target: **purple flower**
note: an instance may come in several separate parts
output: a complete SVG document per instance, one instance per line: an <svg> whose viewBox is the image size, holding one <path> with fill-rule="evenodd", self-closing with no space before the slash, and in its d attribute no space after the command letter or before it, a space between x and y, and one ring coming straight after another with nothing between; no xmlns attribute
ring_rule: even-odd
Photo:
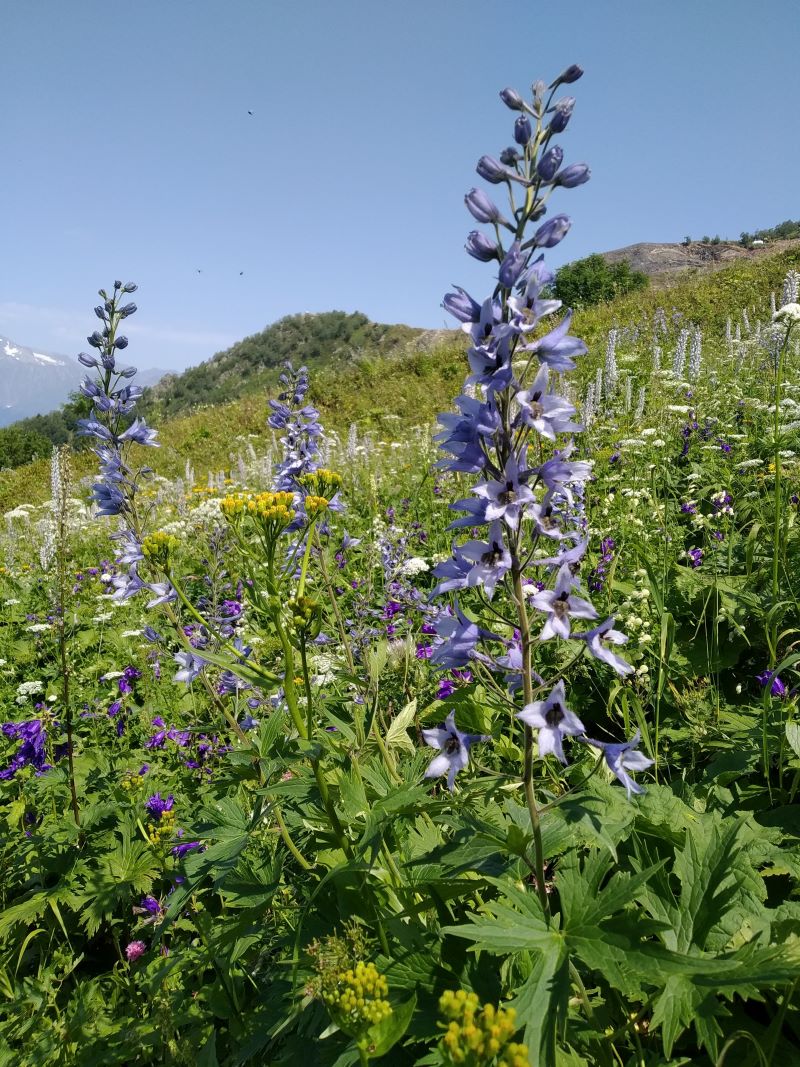
<svg viewBox="0 0 800 1067"><path fill-rule="evenodd" d="M514 399L520 410L518 418L521 423L534 429L542 436L552 441L556 440L556 434L564 432L576 432L582 429L581 425L571 421L571 416L575 414L574 406L558 395L547 392L549 376L548 366L544 363L540 368L533 383L529 389L519 391Z"/></svg>
<svg viewBox="0 0 800 1067"><path fill-rule="evenodd" d="M633 673L634 668L611 650L608 646L613 645L618 646L627 643L627 636L613 628L615 618L611 616L599 625L590 630L583 633L575 633L571 635L574 639L584 641L590 654L597 659L607 664L620 674L624 676Z"/></svg>
<svg viewBox="0 0 800 1067"><path fill-rule="evenodd" d="M559 185L565 188L573 188L585 183L590 179L591 173L589 167L585 164L572 164L564 168L556 174L554 181L554 185Z"/></svg>
<svg viewBox="0 0 800 1067"><path fill-rule="evenodd" d="M532 599L532 604L537 610L547 613L548 617L540 635L540 640L544 641L556 636L566 639L571 635L570 618L593 619L597 618L597 613L589 602L573 595L571 591L576 583L575 579L569 566L564 564L559 570L554 590L537 593Z"/></svg>
<svg viewBox="0 0 800 1067"><path fill-rule="evenodd" d="M165 798L161 797L159 791L148 798L145 804L145 809L153 820L160 820L165 812L172 810L174 803L174 798L172 794Z"/></svg>
<svg viewBox="0 0 800 1067"><path fill-rule="evenodd" d="M490 522L496 519L501 519L513 530L517 530L522 513L526 506L534 502L535 497L528 485L523 482L519 463L516 456L512 454L507 460L501 478L480 482L473 487L473 492L480 498L486 501L485 520Z"/></svg>
<svg viewBox="0 0 800 1067"><path fill-rule="evenodd" d="M182 858L191 851L203 847L200 841L196 841L192 842L186 842L178 844L171 849L171 854L177 858Z"/></svg>
<svg viewBox="0 0 800 1067"><path fill-rule="evenodd" d="M478 231L471 231L468 236L465 247L467 252L476 259L482 262L489 262L494 259L498 259L500 254L499 248L497 244L489 240L485 235Z"/></svg>
<svg viewBox="0 0 800 1067"><path fill-rule="evenodd" d="M564 154L562 149L556 145L548 150L541 158L537 166L537 172L542 179L548 182L552 180L562 163Z"/></svg>
<svg viewBox="0 0 800 1067"><path fill-rule="evenodd" d="M151 895L147 895L140 901L140 908L151 915L157 915L161 913L162 908L158 900Z"/></svg>
<svg viewBox="0 0 800 1067"><path fill-rule="evenodd" d="M783 699L787 696L787 688L785 684L776 673L765 670L755 677L763 688L769 686L771 695L778 698Z"/></svg>
<svg viewBox="0 0 800 1067"><path fill-rule="evenodd" d="M563 748L563 737L569 735L578 735L584 733L584 727L581 721L566 705L564 681L560 680L555 686L546 700L533 702L525 706L517 715L528 727L538 729L538 749L540 758L552 753L563 764L567 763Z"/></svg>
<svg viewBox="0 0 800 1067"><path fill-rule="evenodd" d="M9 780L14 777L19 770L26 766L32 766L36 772L42 772L47 770L45 746L46 742L46 734L42 721L37 718L26 722L11 722L3 724L1 728L2 733L10 740L17 740L21 743L7 767L0 771L0 780Z"/></svg>
<svg viewBox="0 0 800 1067"><path fill-rule="evenodd" d="M472 744L490 740L490 736L462 733L455 725L455 712L450 712L443 727L423 730L422 734L427 744L439 750L439 754L434 757L424 774L427 779L447 774L448 788L452 791L454 787L455 776L468 765L469 757L469 750Z"/></svg>
<svg viewBox="0 0 800 1067"><path fill-rule="evenodd" d="M557 214L537 229L533 236L533 242L536 247L551 248L560 242L566 235L571 225L569 217L563 214Z"/></svg>
<svg viewBox="0 0 800 1067"><path fill-rule="evenodd" d="M196 655L187 651L175 653L172 658L177 662L180 668L173 677L173 681L189 684L193 682L200 674L207 661Z"/></svg>
<svg viewBox="0 0 800 1067"><path fill-rule="evenodd" d="M510 225L490 198L481 190L473 188L465 197L465 203L472 216L480 223L487 223L492 224L496 222L507 226Z"/></svg>
<svg viewBox="0 0 800 1067"><path fill-rule="evenodd" d="M558 133L563 132L569 121L575 105L575 98L571 97L565 97L555 103L553 110L553 114L548 128L551 133Z"/></svg>
<svg viewBox="0 0 800 1067"><path fill-rule="evenodd" d="M591 745L602 750L607 765L612 772L625 787L629 801L632 794L642 794L646 791L630 777L629 770L645 770L655 762L634 749L640 744L641 734L638 729L633 738L626 743L616 744L607 743L588 738L586 742Z"/></svg>
<svg viewBox="0 0 800 1067"><path fill-rule="evenodd" d="M691 567L695 569L699 568L702 562L703 556L703 551L698 546L689 550L687 553Z"/></svg>

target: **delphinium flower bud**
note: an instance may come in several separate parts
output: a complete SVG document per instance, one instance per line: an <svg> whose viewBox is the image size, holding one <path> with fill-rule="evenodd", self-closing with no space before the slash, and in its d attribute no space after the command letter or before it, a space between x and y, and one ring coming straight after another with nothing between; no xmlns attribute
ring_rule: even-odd
<svg viewBox="0 0 800 1067"><path fill-rule="evenodd" d="M465 247L468 253L476 259L483 262L488 262L499 257L499 253L498 246L487 238L480 231L471 231L467 239Z"/></svg>
<svg viewBox="0 0 800 1067"><path fill-rule="evenodd" d="M571 97L565 97L559 101L554 105L553 112L548 128L551 133L560 133L564 131L571 117L575 104L575 98Z"/></svg>
<svg viewBox="0 0 800 1067"><path fill-rule="evenodd" d="M521 111L524 107L524 103L518 92L511 88L507 87L502 90L499 95L505 104L512 110Z"/></svg>
<svg viewBox="0 0 800 1067"><path fill-rule="evenodd" d="M560 214L555 216L542 225L534 234L533 239L535 246L545 248L552 248L565 237L571 225L571 221L567 215Z"/></svg>
<svg viewBox="0 0 800 1067"><path fill-rule="evenodd" d="M476 171L480 177L493 184L499 184L509 179L511 173L500 162L493 157L488 155L483 155L479 160L476 166Z"/></svg>
<svg viewBox="0 0 800 1067"><path fill-rule="evenodd" d="M520 241L514 241L502 261L498 273L498 279L504 288L511 289L518 280L526 262L526 254L521 251Z"/></svg>
<svg viewBox="0 0 800 1067"><path fill-rule="evenodd" d="M537 166L537 174L545 181L551 181L561 165L564 153L562 148L557 145L553 145L541 158Z"/></svg>
<svg viewBox="0 0 800 1067"><path fill-rule="evenodd" d="M520 161L522 157L515 147L508 147L500 153L500 162L506 166L513 167Z"/></svg>
<svg viewBox="0 0 800 1067"><path fill-rule="evenodd" d="M532 128L530 120L527 116L522 115L515 120L514 131L514 139L518 144L523 146L527 145L531 138L532 132Z"/></svg>
<svg viewBox="0 0 800 1067"><path fill-rule="evenodd" d="M582 68L576 64L572 64L553 81L548 88L552 90L563 84L569 84L573 83L581 78L584 72Z"/></svg>
<svg viewBox="0 0 800 1067"><path fill-rule="evenodd" d="M589 167L585 164L572 164L557 173L554 180L554 185L559 185L565 188L574 188L588 181L591 175Z"/></svg>
<svg viewBox="0 0 800 1067"><path fill-rule="evenodd" d="M465 204L472 215L479 223L492 223L503 220L498 208L482 190L473 188L465 197Z"/></svg>

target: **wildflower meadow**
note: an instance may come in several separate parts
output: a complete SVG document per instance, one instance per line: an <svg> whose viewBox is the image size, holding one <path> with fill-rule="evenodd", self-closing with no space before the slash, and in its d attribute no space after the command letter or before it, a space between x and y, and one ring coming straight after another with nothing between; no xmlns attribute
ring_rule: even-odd
<svg viewBox="0 0 800 1067"><path fill-rule="evenodd" d="M146 294L124 280L100 290L81 389L90 410L78 428L92 450L89 478L68 445L54 447L46 503L17 499L0 527L0 870L0 1067L295 1064L641 1067L800 1065L800 586L800 272L784 263L779 285L712 312L674 306L669 291L616 303L588 342L580 338L581 315L556 299L548 255L570 232L569 199L591 176L569 134L581 67L570 66L552 82L499 93L496 136L512 146L480 158L465 204L473 225L465 251L486 267L483 293L454 286L442 300L455 325L457 374L436 424L398 418L391 433L327 426L301 355L286 364L261 413L270 449L254 448L225 470L205 468L201 450L188 454L181 478L159 470L160 428L143 409L124 329L133 315L147 318Z"/></svg>

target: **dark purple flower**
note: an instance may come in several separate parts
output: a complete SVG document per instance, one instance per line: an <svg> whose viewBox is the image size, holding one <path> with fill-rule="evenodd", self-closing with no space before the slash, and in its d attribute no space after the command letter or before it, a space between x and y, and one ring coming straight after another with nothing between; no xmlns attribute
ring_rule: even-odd
<svg viewBox="0 0 800 1067"><path fill-rule="evenodd" d="M146 810L153 820L160 820L165 812L172 810L174 803L174 798L172 794L163 799L158 791L147 799L145 806Z"/></svg>
<svg viewBox="0 0 800 1067"><path fill-rule="evenodd" d="M171 849L171 854L177 858L181 858L191 851L203 847L201 842L196 841L192 842L186 842L178 844Z"/></svg>
<svg viewBox="0 0 800 1067"><path fill-rule="evenodd" d="M509 109L519 111L523 110L524 104L522 98L519 93L510 87L506 87L499 94L501 99Z"/></svg>
<svg viewBox="0 0 800 1067"><path fill-rule="evenodd" d="M544 181L551 181L560 167L564 156L563 150L559 145L554 145L542 156L537 165L537 172Z"/></svg>
<svg viewBox="0 0 800 1067"><path fill-rule="evenodd" d="M785 684L776 673L766 670L755 677L763 688L769 686L771 695L780 699L784 699L787 695L788 690Z"/></svg>

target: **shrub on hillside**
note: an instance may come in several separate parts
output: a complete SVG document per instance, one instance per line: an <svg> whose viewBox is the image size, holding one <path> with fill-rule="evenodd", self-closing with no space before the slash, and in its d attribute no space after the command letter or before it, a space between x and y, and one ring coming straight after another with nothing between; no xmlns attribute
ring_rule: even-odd
<svg viewBox="0 0 800 1067"><path fill-rule="evenodd" d="M647 288L648 278L644 273L632 270L628 260L611 265L598 253L585 258L566 265L557 271L554 287L556 296L567 306L575 308L609 301L620 295Z"/></svg>

